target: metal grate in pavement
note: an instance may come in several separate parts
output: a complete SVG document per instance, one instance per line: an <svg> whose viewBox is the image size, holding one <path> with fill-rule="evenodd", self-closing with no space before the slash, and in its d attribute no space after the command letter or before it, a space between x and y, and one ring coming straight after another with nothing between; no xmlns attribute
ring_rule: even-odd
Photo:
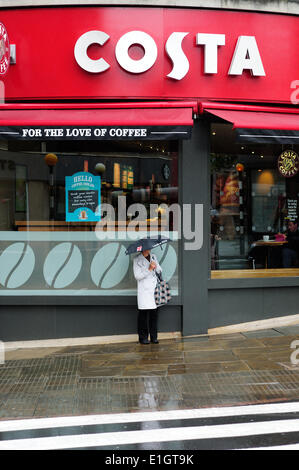
<svg viewBox="0 0 299 470"><path fill-rule="evenodd" d="M53 356L55 357L40 358L36 359L20 360L6 361L0 368L0 383L2 378L9 375L14 376L22 376L26 381L26 376L30 376L67 375L72 375L77 374L81 363L80 357L76 356Z"/></svg>
<svg viewBox="0 0 299 470"><path fill-rule="evenodd" d="M194 374L175 374L167 376L158 376L81 377L81 356L68 354L28 360L7 361L0 368L0 418L43 416L49 416L119 412L158 409L158 410L239 404L298 399L299 393L299 370L254 370L235 372L209 372Z"/></svg>

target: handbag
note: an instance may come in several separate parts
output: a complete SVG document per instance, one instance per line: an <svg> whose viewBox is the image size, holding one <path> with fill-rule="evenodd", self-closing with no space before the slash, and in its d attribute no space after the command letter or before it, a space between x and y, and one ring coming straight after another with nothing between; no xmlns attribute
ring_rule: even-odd
<svg viewBox="0 0 299 470"><path fill-rule="evenodd" d="M159 306L167 304L171 299L170 287L167 281L163 280L161 275L160 273L158 274L155 270L155 272L157 279L157 285L156 285L154 294L155 300L156 305Z"/></svg>

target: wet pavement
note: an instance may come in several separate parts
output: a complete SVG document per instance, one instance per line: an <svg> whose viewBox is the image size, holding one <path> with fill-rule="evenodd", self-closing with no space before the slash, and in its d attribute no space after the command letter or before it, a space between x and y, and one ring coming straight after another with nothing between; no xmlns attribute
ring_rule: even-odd
<svg viewBox="0 0 299 470"><path fill-rule="evenodd" d="M4 364L0 365L0 419L65 416L92 414L184 409L291 401L299 399L299 366L291 363L291 354L297 351L291 347L293 341L299 340L299 325L274 329L226 335L201 336L160 340L159 344L141 345L135 342L129 343L100 344L73 347L20 349L6 352Z"/></svg>

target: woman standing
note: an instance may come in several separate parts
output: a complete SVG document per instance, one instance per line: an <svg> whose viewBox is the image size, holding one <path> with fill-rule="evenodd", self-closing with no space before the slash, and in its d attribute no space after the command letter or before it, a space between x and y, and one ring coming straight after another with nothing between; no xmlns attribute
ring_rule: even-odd
<svg viewBox="0 0 299 470"><path fill-rule="evenodd" d="M151 342L156 344L158 343L157 334L157 329L158 311L154 296L155 289L157 282L156 272L161 274L162 270L155 255L151 254L150 250L144 250L134 259L133 266L134 275L137 282L138 319L138 330L139 342L142 344L149 344ZM150 341L148 340L148 336L150 336Z"/></svg>

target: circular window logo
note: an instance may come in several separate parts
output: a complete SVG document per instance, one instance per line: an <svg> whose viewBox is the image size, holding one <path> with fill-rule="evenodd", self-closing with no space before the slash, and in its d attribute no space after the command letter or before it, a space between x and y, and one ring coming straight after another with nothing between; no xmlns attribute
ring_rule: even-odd
<svg viewBox="0 0 299 470"><path fill-rule="evenodd" d="M6 29L2 23L0 23L0 75L3 75L2 76L6 74L8 70L10 61L10 48L8 35Z"/></svg>
<svg viewBox="0 0 299 470"><path fill-rule="evenodd" d="M297 153L292 150L285 150L279 155L278 160L278 169L281 174L286 177L291 177L296 175L299 169L299 158Z"/></svg>

